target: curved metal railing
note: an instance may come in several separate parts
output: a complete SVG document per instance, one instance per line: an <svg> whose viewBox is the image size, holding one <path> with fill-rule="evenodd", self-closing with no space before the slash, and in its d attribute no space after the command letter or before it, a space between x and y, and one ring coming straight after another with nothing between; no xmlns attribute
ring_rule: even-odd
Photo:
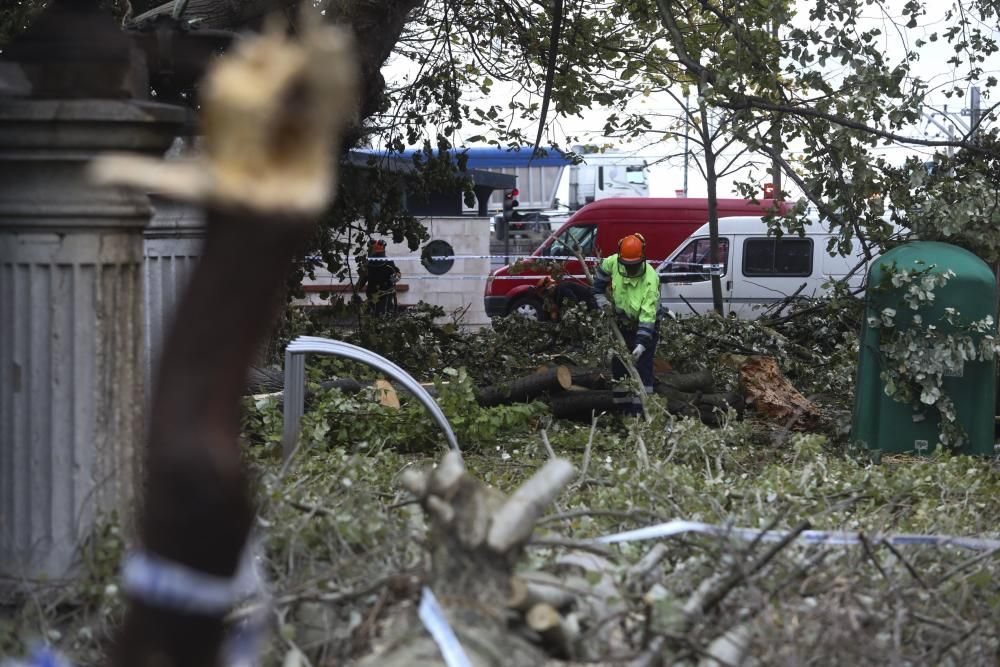
<svg viewBox="0 0 1000 667"><path fill-rule="evenodd" d="M326 354L350 359L377 368L411 392L427 409L443 431L451 449L460 451L456 437L442 410L433 398L411 375L389 360L367 349L341 341L309 336L300 336L288 344L285 353L283 426L283 456L287 460L293 453L299 437L305 397L305 357L309 354Z"/></svg>

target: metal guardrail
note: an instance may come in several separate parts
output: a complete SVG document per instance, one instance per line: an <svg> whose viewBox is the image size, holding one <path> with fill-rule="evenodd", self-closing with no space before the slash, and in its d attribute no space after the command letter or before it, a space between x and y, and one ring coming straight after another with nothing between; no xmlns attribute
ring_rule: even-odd
<svg viewBox="0 0 1000 667"><path fill-rule="evenodd" d="M286 461L294 451L300 434L301 422L304 411L305 387L305 359L307 354L326 354L350 359L377 368L409 390L427 409L443 431L451 449L460 451L456 436L440 407L429 393L410 375L391 361L367 349L340 341L310 336L300 336L288 344L285 353L283 426L283 457Z"/></svg>

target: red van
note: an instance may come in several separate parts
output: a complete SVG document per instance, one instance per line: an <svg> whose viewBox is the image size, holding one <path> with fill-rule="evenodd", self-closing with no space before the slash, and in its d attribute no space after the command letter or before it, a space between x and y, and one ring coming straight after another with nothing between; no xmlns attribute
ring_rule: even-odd
<svg viewBox="0 0 1000 667"><path fill-rule="evenodd" d="M543 320L543 305L538 290L541 280L556 268L563 279L585 284L586 280L577 259L555 259L574 256L573 248L578 246L585 258L606 257L617 252L618 241L624 236L639 232L645 237L647 258L655 265L667 258L687 237L708 220L707 199L671 198L615 198L595 201L581 208L536 250L531 257L494 270L487 280L485 291L485 309L489 317L504 316L515 313ZM765 209L773 205L773 200L718 199L718 217L763 215Z"/></svg>

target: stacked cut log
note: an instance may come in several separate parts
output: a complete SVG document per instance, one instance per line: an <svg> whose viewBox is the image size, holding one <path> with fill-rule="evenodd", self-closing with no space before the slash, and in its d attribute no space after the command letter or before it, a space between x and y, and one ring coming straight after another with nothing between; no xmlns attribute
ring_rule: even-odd
<svg viewBox="0 0 1000 667"><path fill-rule="evenodd" d="M704 424L715 426L720 424L730 409L736 410L738 416L742 417L745 403L741 394L737 392L716 392L714 386L714 378L708 370L702 370L690 373L663 373L656 376L655 392L667 399L667 410L672 413L684 416L699 417Z"/></svg>
<svg viewBox="0 0 1000 667"><path fill-rule="evenodd" d="M569 368L565 366L558 367L543 370L493 386L480 389L477 393L477 402L484 407L492 407L497 405L531 401L545 394L569 389L573 384L573 377Z"/></svg>
<svg viewBox="0 0 1000 667"><path fill-rule="evenodd" d="M612 388L614 382L610 372L606 369L558 366L554 368L544 368L530 375L515 379L507 383L481 389L477 397L482 406L491 406L546 398L555 418L590 420L593 414L615 411ZM731 407L741 416L745 406L742 396L735 392L719 392L714 389L715 379L709 371L701 370L692 373L662 372L655 375L655 391L667 399L666 409L673 414L698 418L708 425L719 425Z"/></svg>

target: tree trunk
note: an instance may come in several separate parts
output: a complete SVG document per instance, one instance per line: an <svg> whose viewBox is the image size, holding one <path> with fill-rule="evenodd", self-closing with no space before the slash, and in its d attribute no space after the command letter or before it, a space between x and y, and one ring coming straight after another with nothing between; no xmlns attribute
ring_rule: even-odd
<svg viewBox="0 0 1000 667"><path fill-rule="evenodd" d="M725 414L732 407L741 416L746 405L742 395L736 392L714 393L689 392L681 391L667 385L661 384L656 387L656 393L667 398L667 411L673 414L692 417L699 417L706 425L717 426L720 421L720 413Z"/></svg>
<svg viewBox="0 0 1000 667"><path fill-rule="evenodd" d="M386 0L379 2L360 0L345 0L327 5L325 17L330 23L349 26L356 36L356 53L360 65L362 86L360 101L359 119L363 120L380 111L384 106L385 81L380 70L397 43L407 23L410 12L422 4L419 0ZM299 5L299 0L190 0L182 17L200 28L237 31L248 27L256 27L269 15L291 9ZM173 11L174 1L162 3L155 0L138 0L132 2L132 24L162 15L168 15Z"/></svg>
<svg viewBox="0 0 1000 667"><path fill-rule="evenodd" d="M181 18L192 22L199 28L208 29L237 30L247 27L256 27L262 19L271 14L278 13L294 7L299 4L299 0L189 0ZM132 22L137 23L163 15L169 16L173 11L175 2L145 1L132 1Z"/></svg>
<svg viewBox="0 0 1000 667"><path fill-rule="evenodd" d="M613 380L612 374L608 369L592 368L571 367L572 379L573 384L582 387L589 389L609 389Z"/></svg>
<svg viewBox="0 0 1000 667"><path fill-rule="evenodd" d="M477 397L478 403L484 407L490 407L498 405L529 401L549 392L567 390L573 383L572 374L568 368L564 366L557 367L540 373L536 373L501 384L479 390Z"/></svg>
<svg viewBox="0 0 1000 667"><path fill-rule="evenodd" d="M204 84L203 116L210 150L197 162L178 164L133 157L105 156L94 162L91 175L100 182L149 190L162 188L206 203L207 232L203 251L164 343L150 414L145 495L138 515L142 550L155 559L177 564L201 574L231 580L241 560L255 511L240 446L241 400L250 367L282 304L282 292L294 260L306 247L337 175L325 160L311 158L338 152L344 128L353 115L356 75L348 45L341 32L326 28L319 38L297 43L270 38L254 38L215 62ZM228 601L209 603L211 608L194 611L163 601L163 592L192 597L163 583L172 579L154 571L145 578L159 584L159 600L140 590L128 589L128 608L111 651L115 667L217 667ZM262 70L258 62L275 57L283 62L306 63L317 57L327 58L329 66L322 71L304 66ZM273 92L250 107L240 93L254 85ZM297 162L295 173L285 166Z"/></svg>
<svg viewBox="0 0 1000 667"><path fill-rule="evenodd" d="M708 216L711 260L713 265L717 266L723 263L719 245L718 210L718 179L716 171L716 156L712 147L713 139L712 131L708 123L708 108L703 99L700 103L701 121L701 131L703 142L708 201ZM713 269L711 276L713 307L716 313L722 315L724 311L721 278L717 271Z"/></svg>
<svg viewBox="0 0 1000 667"><path fill-rule="evenodd" d="M678 373L672 372L656 374L655 378L659 383L684 392L702 391L703 392L711 392L714 384L714 378L709 370L701 370L689 373Z"/></svg>
<svg viewBox="0 0 1000 667"><path fill-rule="evenodd" d="M550 403L553 416L557 418L590 420L593 412L611 412L615 410L611 390L593 390L582 392L576 392L553 396Z"/></svg>
<svg viewBox="0 0 1000 667"><path fill-rule="evenodd" d="M336 24L344 24L352 27L357 38L358 53L361 64L363 87L360 112L362 120L376 113L384 107L385 81L381 73L381 68L390 55L407 23L410 12L423 4L418 0L386 0L382 2L373 2L362 0L345 1L331 4L326 11L327 19Z"/></svg>

